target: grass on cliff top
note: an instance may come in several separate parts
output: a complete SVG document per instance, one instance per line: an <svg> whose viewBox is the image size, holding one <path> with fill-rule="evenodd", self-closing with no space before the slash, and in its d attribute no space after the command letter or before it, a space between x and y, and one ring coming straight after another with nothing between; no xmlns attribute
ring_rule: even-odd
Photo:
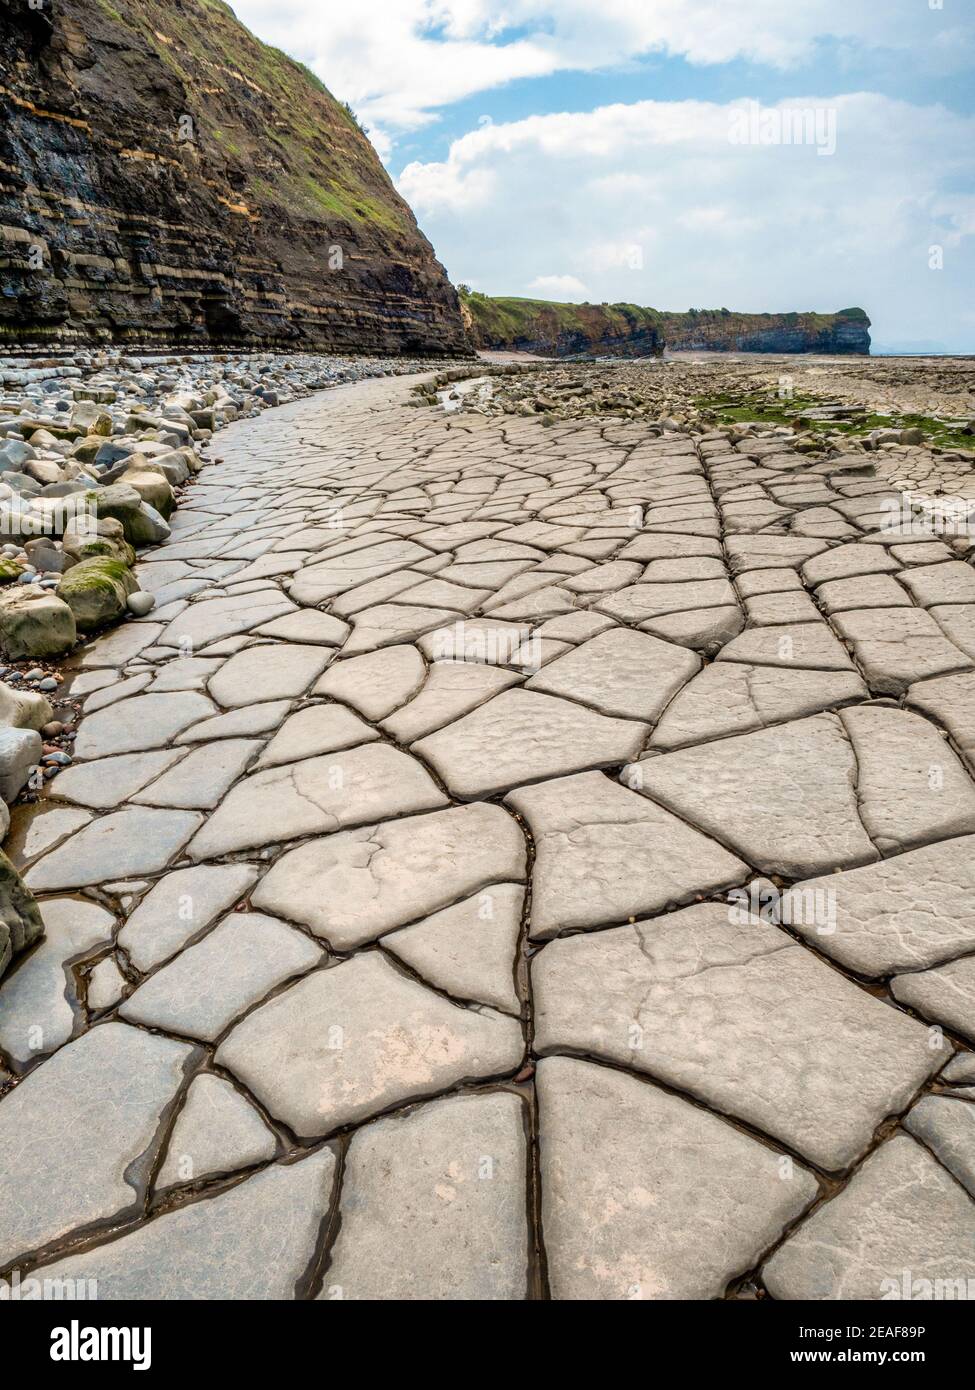
<svg viewBox="0 0 975 1390"><path fill-rule="evenodd" d="M627 303L607 304L573 304L518 297L490 297L462 287L459 294L479 327L487 336L508 339L532 336L546 319L561 331L579 331L592 334L594 328L619 333L659 326L659 316L655 310Z"/></svg>
<svg viewBox="0 0 975 1390"><path fill-rule="evenodd" d="M713 324L726 327L736 322L760 323L769 327L800 327L819 330L833 328L840 320L870 326L870 320L864 309L853 307L830 313L814 311L771 313L736 312L726 309L690 309L686 312L660 311L660 316L664 324L678 324L682 327Z"/></svg>
<svg viewBox="0 0 975 1390"><path fill-rule="evenodd" d="M493 297L461 287L460 293L477 326L487 338L506 341L533 336L541 325L556 325L559 330L593 332L597 327L603 332L622 334L652 327L662 330L666 338L667 331L714 325L728 331L737 323L759 324L770 327L799 327L816 332L830 329L840 321L870 324L867 314L860 308L845 309L833 314L808 313L758 314L736 313L725 308L712 310L691 309L684 313L662 311L629 303L603 304L574 304L515 297Z"/></svg>
<svg viewBox="0 0 975 1390"><path fill-rule="evenodd" d="M198 99L197 119L204 142L209 135L247 171L250 196L276 199L285 208L311 220L343 221L351 225L366 223L400 235L416 236L412 220L355 117L308 68L280 50L260 42L241 24L224 0L194 0L198 13L149 0L99 0L100 8L118 22L138 31L158 57ZM202 65L215 64L228 73L226 92L236 106L249 107L261 132L259 138L212 90L212 70L203 66L198 81L179 54L182 49Z"/></svg>

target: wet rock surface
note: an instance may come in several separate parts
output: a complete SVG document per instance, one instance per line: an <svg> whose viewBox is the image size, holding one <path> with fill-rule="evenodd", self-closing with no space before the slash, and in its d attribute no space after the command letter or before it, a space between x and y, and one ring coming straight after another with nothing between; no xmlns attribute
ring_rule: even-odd
<svg viewBox="0 0 975 1390"><path fill-rule="evenodd" d="M883 1299L886 1279L972 1277L975 1029L972 748L971 543L900 500L915 458L963 494L967 465L923 446L802 445L797 431L603 412L596 417L418 409L410 384L381 378L228 424L167 523L172 534L138 561L139 584L157 603L55 665L9 666L0 702L12 728L69 757L15 802L7 850L38 906L11 880L0 945L0 1269L99 1279L100 1297L597 1300L737 1297L743 1276L760 1297Z"/></svg>

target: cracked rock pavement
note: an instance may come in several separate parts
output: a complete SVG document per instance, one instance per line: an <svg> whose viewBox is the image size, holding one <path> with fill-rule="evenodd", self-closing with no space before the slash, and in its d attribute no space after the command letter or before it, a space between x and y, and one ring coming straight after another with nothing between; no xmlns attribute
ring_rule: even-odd
<svg viewBox="0 0 975 1390"><path fill-rule="evenodd" d="M966 551L890 515L890 487L864 459L820 461L772 438L649 432L639 420L543 421L410 408L409 383L384 378L318 395L230 426L219 438L221 461L193 482L168 542L139 562L140 585L158 597L154 612L90 643L75 663L70 691L85 701L74 765L48 787L14 849L48 929L0 986L0 1273L97 1280L98 1298L381 1300L881 1299L905 1278L975 1280L975 636L975 577Z"/></svg>

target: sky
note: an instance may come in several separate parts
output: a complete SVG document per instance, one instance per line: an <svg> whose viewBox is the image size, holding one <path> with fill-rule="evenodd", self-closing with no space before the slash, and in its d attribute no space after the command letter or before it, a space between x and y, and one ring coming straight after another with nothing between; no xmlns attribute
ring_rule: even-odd
<svg viewBox="0 0 975 1390"><path fill-rule="evenodd" d="M858 305L871 315L875 349L975 352L975 0L355 0L230 0L238 16L254 33L309 65L336 96L351 104L453 280L489 294L598 302L627 301L669 310L724 307L747 312L828 311Z"/></svg>

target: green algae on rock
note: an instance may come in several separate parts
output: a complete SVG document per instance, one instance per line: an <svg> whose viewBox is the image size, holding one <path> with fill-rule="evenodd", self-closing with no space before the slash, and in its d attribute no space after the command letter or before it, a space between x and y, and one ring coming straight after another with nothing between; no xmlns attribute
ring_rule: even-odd
<svg viewBox="0 0 975 1390"><path fill-rule="evenodd" d="M44 925L37 903L6 855L0 850L0 977L5 971L13 957L29 947L44 934Z"/></svg>
<svg viewBox="0 0 975 1390"><path fill-rule="evenodd" d="M67 571L58 584L56 594L71 610L78 628L84 631L100 627L119 618L126 612L128 596L137 590L138 585L131 571L121 560L107 556L94 556L80 562Z"/></svg>

